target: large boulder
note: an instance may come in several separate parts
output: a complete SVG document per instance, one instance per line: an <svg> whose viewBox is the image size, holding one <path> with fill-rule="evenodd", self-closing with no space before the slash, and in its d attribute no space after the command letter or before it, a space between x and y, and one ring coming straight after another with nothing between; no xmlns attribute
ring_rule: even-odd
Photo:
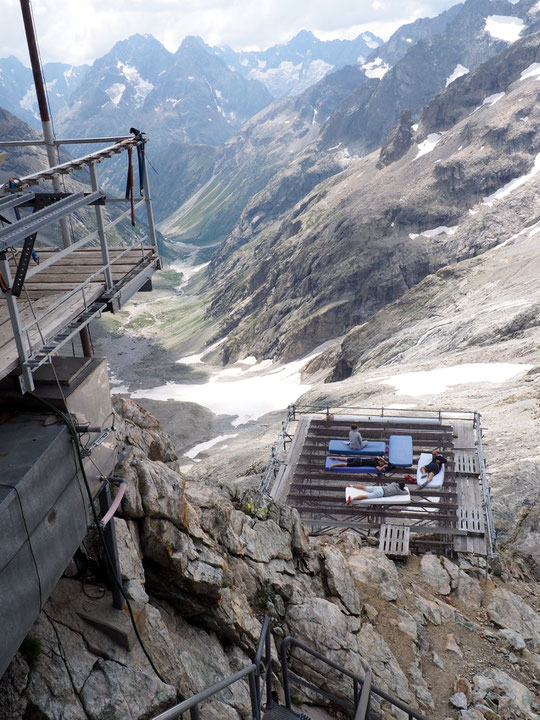
<svg viewBox="0 0 540 720"><path fill-rule="evenodd" d="M495 668L489 668L475 675L473 679L474 692L473 697L476 702L482 701L489 693L491 702L495 701L501 710L510 705L514 713L503 717L520 717L517 712L522 713L525 718L532 720L538 720L538 706L535 706L535 694L503 671Z"/></svg>
<svg viewBox="0 0 540 720"><path fill-rule="evenodd" d="M443 595L449 595L451 590L450 583L450 577L448 573L441 563L441 559L437 556L430 553L422 556L421 563L421 571L423 579L437 592Z"/></svg>
<svg viewBox="0 0 540 720"><path fill-rule="evenodd" d="M377 589L377 594L384 600L395 600L402 595L403 591L396 566L382 551L376 548L363 548L348 557L347 563L353 578L359 583Z"/></svg>
<svg viewBox="0 0 540 720"><path fill-rule="evenodd" d="M486 594L484 603L489 619L500 628L513 630L521 635L526 642L530 643L532 648L538 652L540 648L540 614L534 610L518 595L504 588L497 588Z"/></svg>

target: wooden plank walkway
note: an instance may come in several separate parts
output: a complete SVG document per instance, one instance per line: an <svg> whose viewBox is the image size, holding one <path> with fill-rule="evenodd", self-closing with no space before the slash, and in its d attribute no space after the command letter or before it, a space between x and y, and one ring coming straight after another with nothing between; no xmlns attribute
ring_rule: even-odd
<svg viewBox="0 0 540 720"><path fill-rule="evenodd" d="M485 554L484 524L473 421L458 420L455 427L447 421L430 424L412 421L395 425L386 417L357 422L364 439L388 441L389 435L411 435L413 439L413 467L394 470L383 475L354 474L325 471L324 465L329 441L333 439L348 439L350 420L313 418L302 426L301 436L296 443L296 433L288 459L287 468L276 491L282 500L297 508L304 522L317 532L332 528L357 527L360 531L379 532L379 547L391 550L397 558L412 548L451 554L455 551ZM414 484L408 484L412 499L409 505L376 505L348 508L344 504L344 490L348 484L376 484L405 481L406 474L415 476L419 454L437 448L448 458L443 487L438 489L419 488Z"/></svg>
<svg viewBox="0 0 540 720"><path fill-rule="evenodd" d="M39 317L87 278L99 270L102 265L101 250L96 248L76 251L27 279L20 297L17 301L22 327L31 322L35 316ZM106 289L104 277L100 274L84 288L84 295L78 292L65 300L41 320L38 327L34 325L25 337L35 352L45 345L47 341L59 332L84 311L85 307L99 299ZM18 357L5 295L0 294L0 379L18 366ZM155 254L154 248L139 249L130 250L111 268L113 283L120 282L143 262ZM38 249L40 262L44 262L57 253L57 249ZM108 248L111 262L123 252L126 248ZM18 257L9 259L12 276L15 272ZM32 262L31 269L36 267Z"/></svg>

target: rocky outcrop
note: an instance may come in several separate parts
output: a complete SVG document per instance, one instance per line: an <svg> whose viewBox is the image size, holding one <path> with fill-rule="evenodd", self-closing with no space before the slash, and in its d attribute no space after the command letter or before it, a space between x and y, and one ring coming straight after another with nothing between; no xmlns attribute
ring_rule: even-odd
<svg viewBox="0 0 540 720"><path fill-rule="evenodd" d="M0 710L6 718L56 720L69 716L80 719L150 718L162 709L249 664L258 638L264 613L271 615L275 647L289 633L360 676L366 661L370 663L378 686L436 718L449 713L448 701L480 720L499 707L503 717L532 717L537 708L534 696L540 665L535 633L540 615L513 590L500 586L483 592L485 613L472 597L457 596L463 577L474 583L479 569L473 560L461 566L434 556L412 557L401 569L351 531L330 537L308 537L296 511L251 492L238 495L206 482L185 480L175 471L176 461L150 460L141 449L134 449L120 468L128 487L116 525L125 588L130 596L138 630L162 680L152 671L123 614L110 608L110 599L81 594L79 580L62 578L32 631L30 648L21 648L0 686ZM125 419L117 424L125 441L129 436L161 458L169 457L170 445L151 416L126 399L115 404ZM349 695L340 675L293 649L290 659L292 669L307 680L343 698ZM204 718L235 720L247 717L249 702L248 686L241 683L204 708ZM383 701L375 712L382 718L393 717ZM320 702L309 691L304 700ZM453 677L459 674L462 681L454 686Z"/></svg>
<svg viewBox="0 0 540 720"><path fill-rule="evenodd" d="M387 166L400 159L410 148L413 142L413 136L411 112L408 109L403 112L397 125L389 132L384 141L379 155L378 168L382 168Z"/></svg>

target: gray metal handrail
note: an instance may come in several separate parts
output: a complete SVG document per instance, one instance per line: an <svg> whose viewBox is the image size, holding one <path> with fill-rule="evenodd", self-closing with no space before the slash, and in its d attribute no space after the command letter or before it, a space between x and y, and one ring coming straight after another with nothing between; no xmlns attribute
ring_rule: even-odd
<svg viewBox="0 0 540 720"><path fill-rule="evenodd" d="M357 414L365 413L374 418L376 416L384 420L393 417L427 417L435 420L454 419L467 420L475 421L476 412L472 411L457 409L449 409L441 410L414 408L355 407L351 406L338 406L334 407L318 405L294 405L289 406L288 411L289 419L295 419L296 414L323 414L327 417L337 414L343 411L347 411Z"/></svg>
<svg viewBox="0 0 540 720"><path fill-rule="evenodd" d="M325 657L300 641L288 636L282 642L280 649L284 692L287 709L291 709L289 674L287 656L287 648L292 644L353 680L355 720L370 720L370 709L371 695L375 694L408 714L409 720L427 720L427 718L403 702L380 689L372 683L372 673L368 664L360 657L361 662L364 667L364 679ZM349 706L341 699L296 677L295 681L309 688L342 705ZM362 692L358 692L360 686Z"/></svg>
<svg viewBox="0 0 540 720"><path fill-rule="evenodd" d="M246 677L248 677L250 688L250 694L253 713L253 720L261 720L260 709L257 701L256 682L257 668L255 664L252 664L246 668L200 692L158 715L153 718L153 720L174 720L182 717L183 713L190 711L192 720L197 720L200 716L199 706L205 701L232 685Z"/></svg>
<svg viewBox="0 0 540 720"><path fill-rule="evenodd" d="M481 417L478 411L475 415L475 426L477 442L477 453L479 464L482 492L482 502L485 518L485 523L487 532L488 556L492 559L495 555L495 551L496 531L494 526L493 515L491 505L491 497L485 468L486 466L483 450L482 439Z"/></svg>
<svg viewBox="0 0 540 720"><path fill-rule="evenodd" d="M262 709L261 694L262 696L261 683L263 684L266 690L266 707L271 707L273 703L272 693L271 672L271 645L270 622L270 618L265 616L255 655L254 663L257 668L257 693L258 707ZM265 669L262 675L260 671L263 652L265 653Z"/></svg>

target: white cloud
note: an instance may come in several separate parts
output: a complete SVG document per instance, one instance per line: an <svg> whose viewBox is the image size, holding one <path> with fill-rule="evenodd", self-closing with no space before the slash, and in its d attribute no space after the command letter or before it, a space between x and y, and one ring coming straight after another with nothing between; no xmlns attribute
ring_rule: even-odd
<svg viewBox="0 0 540 720"><path fill-rule="evenodd" d="M43 60L81 64L102 56L117 42L135 33L151 33L171 51L176 51L183 38L190 34L199 35L211 45L227 44L236 49L263 48L287 41L302 29L310 29L322 39L333 37L353 37L365 30L369 30L385 39L402 24L424 16L433 16L455 4L454 0L391 0L369 3L352 3L348 0L302 0L292 3L288 0L264 0L256 3L251 0L154 0L150 3L139 0L112 0L106 3L101 0L65 0L61 3L51 0L33 0L33 8ZM2 0L2 22L0 26L1 56L16 55L25 65L29 64L18 0Z"/></svg>

